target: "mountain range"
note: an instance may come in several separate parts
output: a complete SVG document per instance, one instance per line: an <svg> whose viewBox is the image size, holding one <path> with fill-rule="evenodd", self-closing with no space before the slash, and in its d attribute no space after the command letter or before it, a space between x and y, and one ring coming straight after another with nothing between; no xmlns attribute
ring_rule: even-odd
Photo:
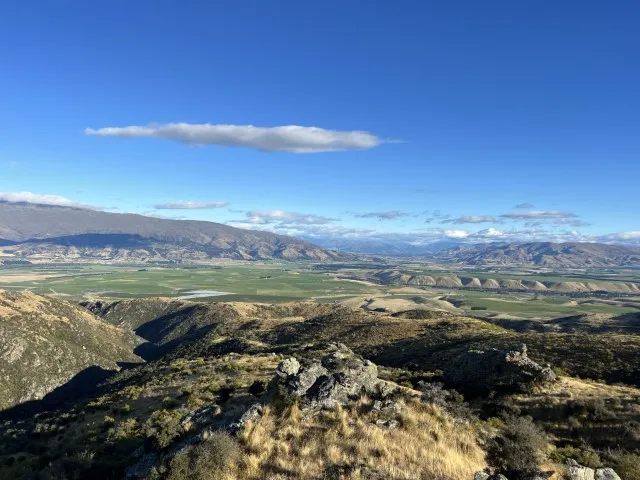
<svg viewBox="0 0 640 480"><path fill-rule="evenodd" d="M279 259L286 260L337 261L353 258L356 253L396 256L419 256L442 264L517 266L533 266L549 268L574 268L632 266L640 266L640 248L627 246L592 243L564 243L534 242L518 244L490 243L470 245L446 241L425 245L412 245L400 242L396 243L373 239L329 238L296 238L263 231L241 229L214 222L160 218L126 213L114 213L81 208L0 201L0 264L21 261L54 262L92 261L122 263L156 263L206 262L212 259L261 260Z"/></svg>
<svg viewBox="0 0 640 480"><path fill-rule="evenodd" d="M0 202L0 245L4 245L4 255L19 259L47 261L70 261L90 259L104 261L129 262L169 261L173 262L190 261L205 261L212 258L226 258L244 260L284 259L289 260L333 260L343 258L341 254L298 239L267 232L240 229L218 223L202 221L166 219L133 214L113 213L87 209L23 203Z"/></svg>
<svg viewBox="0 0 640 480"><path fill-rule="evenodd" d="M640 249L628 246L593 243L582 243L570 242L566 243L532 242L521 244L495 244L465 245L459 246L436 253L434 259L444 263L457 263L466 265L527 266L534 266L550 268L572 268L630 266L640 266Z"/></svg>

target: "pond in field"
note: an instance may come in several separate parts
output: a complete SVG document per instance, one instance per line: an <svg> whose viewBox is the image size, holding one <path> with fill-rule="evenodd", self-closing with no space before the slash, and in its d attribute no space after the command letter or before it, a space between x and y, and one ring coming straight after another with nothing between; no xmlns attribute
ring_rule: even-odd
<svg viewBox="0 0 640 480"><path fill-rule="evenodd" d="M228 295L232 295L232 293L212 290L195 290L193 291L185 292L185 294L176 298L181 299L189 299L209 297L216 296Z"/></svg>

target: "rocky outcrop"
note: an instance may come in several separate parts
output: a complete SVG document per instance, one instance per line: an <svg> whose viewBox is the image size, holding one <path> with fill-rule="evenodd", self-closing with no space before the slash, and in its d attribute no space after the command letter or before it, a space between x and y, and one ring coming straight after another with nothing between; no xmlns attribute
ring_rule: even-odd
<svg viewBox="0 0 640 480"><path fill-rule="evenodd" d="M556 375L549 366L542 366L528 357L526 345L522 345L520 350L506 351L494 349L486 351L473 350L463 353L445 366L443 373L447 382L460 388L470 391L518 391L531 385L549 383L556 380Z"/></svg>
<svg viewBox="0 0 640 480"><path fill-rule="evenodd" d="M604 468L594 469L580 465L578 462L572 459L568 459L566 464L567 472L567 476L569 480L621 480L620 478L614 470L610 468Z"/></svg>
<svg viewBox="0 0 640 480"><path fill-rule="evenodd" d="M302 364L293 358L284 360L279 366L271 386L271 390L289 396L298 400L302 408L331 408L339 404L343 405L364 393L374 394L385 388L383 382L378 379L378 370L375 364L356 355L348 348L342 344L333 344L329 346L329 353L320 360L305 360Z"/></svg>
<svg viewBox="0 0 640 480"><path fill-rule="evenodd" d="M610 468L599 468L601 469L597 469L594 476L595 480L621 480L620 478L614 470Z"/></svg>

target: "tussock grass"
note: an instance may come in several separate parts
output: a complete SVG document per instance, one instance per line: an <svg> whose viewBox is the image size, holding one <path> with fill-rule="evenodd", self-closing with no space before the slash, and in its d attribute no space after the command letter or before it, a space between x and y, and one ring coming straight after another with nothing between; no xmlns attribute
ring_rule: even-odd
<svg viewBox="0 0 640 480"><path fill-rule="evenodd" d="M477 444L473 427L457 423L439 408L410 399L404 410L396 416L400 426L391 429L376 425L377 413L372 411L369 400L363 399L349 407L316 413L301 411L295 404L280 415L268 408L260 422L247 428L239 437L246 451L243 463L243 478L254 480L296 478L304 479L339 478L354 480L368 478L374 471L382 478L399 479L422 479L467 480L485 467L484 454Z"/></svg>

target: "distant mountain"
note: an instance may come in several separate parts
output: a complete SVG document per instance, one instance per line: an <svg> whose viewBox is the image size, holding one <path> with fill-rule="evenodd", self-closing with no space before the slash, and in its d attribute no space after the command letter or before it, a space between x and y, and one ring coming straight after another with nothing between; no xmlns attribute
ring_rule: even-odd
<svg viewBox="0 0 640 480"><path fill-rule="evenodd" d="M458 263L468 265L534 266L554 268L576 268L626 266L640 266L640 248L617 245L590 243L563 243L533 242L521 244L485 244L465 246L460 246L443 251L435 255L436 260L448 263Z"/></svg>
<svg viewBox="0 0 640 480"><path fill-rule="evenodd" d="M361 253L383 255L393 255L406 256L427 255L447 249L459 244L459 242L451 241L440 241L431 243L421 244L410 243L406 241L400 241L387 239L373 238L347 238L325 237L303 237L304 239L315 243L323 247L356 254Z"/></svg>
<svg viewBox="0 0 640 480"><path fill-rule="evenodd" d="M227 258L249 260L275 259L296 260L327 260L343 258L343 255L301 240L268 232L244 230L213 222L164 219L132 214L123 214L68 207L0 202L0 244L5 254L3 261L21 259L72 261L90 259L129 262L168 261L200 261L212 258Z"/></svg>
<svg viewBox="0 0 640 480"><path fill-rule="evenodd" d="M122 363L143 361L131 352L140 341L133 333L111 325L77 305L27 292L15 292L0 290L0 380L0 410L25 401L38 399L65 383L78 374L91 372L95 376L98 372L106 370L117 370Z"/></svg>

